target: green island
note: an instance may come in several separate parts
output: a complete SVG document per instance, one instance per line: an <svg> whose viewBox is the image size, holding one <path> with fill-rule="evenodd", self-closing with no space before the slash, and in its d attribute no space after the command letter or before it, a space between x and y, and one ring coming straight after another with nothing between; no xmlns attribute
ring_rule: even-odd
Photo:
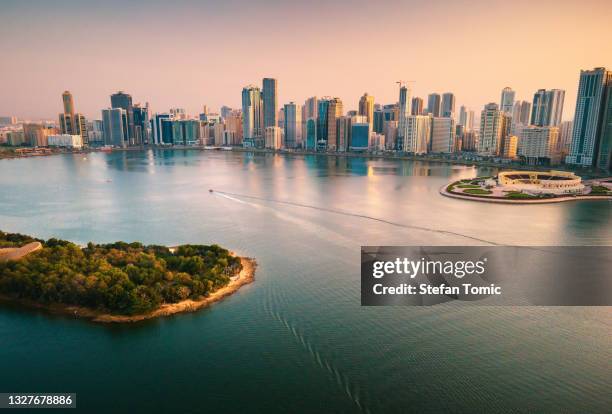
<svg viewBox="0 0 612 414"><path fill-rule="evenodd" d="M130 322L187 311L192 311L208 305L234 292L243 285L254 280L255 260L235 256L229 251L217 245L183 245L172 248L166 246L119 242L108 244L89 243L84 248L68 241L53 238L45 241L21 234L0 232L0 299L11 301L103 322Z"/></svg>

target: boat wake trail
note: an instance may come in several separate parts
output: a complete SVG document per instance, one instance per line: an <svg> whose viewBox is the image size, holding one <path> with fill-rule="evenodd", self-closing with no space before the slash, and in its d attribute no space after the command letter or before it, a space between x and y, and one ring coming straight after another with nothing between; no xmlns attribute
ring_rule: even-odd
<svg viewBox="0 0 612 414"><path fill-rule="evenodd" d="M378 222L402 228L418 230L440 234L456 236L492 245L503 245L496 242L473 236L448 230L437 229L428 227L404 224L368 215L335 209L289 201L243 194L234 193L216 190L210 190L210 192L229 197L235 200L236 197L287 205L304 208L312 209L329 213L364 219Z"/></svg>
<svg viewBox="0 0 612 414"><path fill-rule="evenodd" d="M359 411L370 414L370 411L361 400L360 392L358 387L353 385L347 376L339 371L337 367L323 356L300 330L272 306L264 303L265 312L284 327L293 337L296 341L309 355L314 362L322 369L326 371L329 376L354 404L358 407Z"/></svg>

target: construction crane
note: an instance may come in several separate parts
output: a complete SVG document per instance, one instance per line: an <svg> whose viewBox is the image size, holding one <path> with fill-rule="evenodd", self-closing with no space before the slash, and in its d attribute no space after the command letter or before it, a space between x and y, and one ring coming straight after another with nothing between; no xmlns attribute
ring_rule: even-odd
<svg viewBox="0 0 612 414"><path fill-rule="evenodd" d="M395 82L401 87L405 86L408 83L414 83L417 81L411 80L408 81L400 80Z"/></svg>

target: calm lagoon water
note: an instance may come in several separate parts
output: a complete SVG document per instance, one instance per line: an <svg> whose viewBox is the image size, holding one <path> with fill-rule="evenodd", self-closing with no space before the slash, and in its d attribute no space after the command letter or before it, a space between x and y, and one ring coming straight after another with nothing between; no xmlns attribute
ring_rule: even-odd
<svg viewBox="0 0 612 414"><path fill-rule="evenodd" d="M512 206L454 200L439 196L438 189L450 180L494 172L461 166L404 161L200 151L163 150L56 156L0 161L0 229L79 242L141 241L145 243L217 243L259 260L256 282L219 304L202 311L129 326L107 326L5 306L0 308L0 392L77 392L78 412L283 412L300 413L323 412L609 412L612 402L612 308L467 307L451 303L428 307L360 307L360 245L474 245L473 239L436 232L442 229L499 243L538 245L612 245L612 202L602 201L526 206ZM417 230L341 213L345 212L430 229ZM210 188L231 194L208 193Z"/></svg>

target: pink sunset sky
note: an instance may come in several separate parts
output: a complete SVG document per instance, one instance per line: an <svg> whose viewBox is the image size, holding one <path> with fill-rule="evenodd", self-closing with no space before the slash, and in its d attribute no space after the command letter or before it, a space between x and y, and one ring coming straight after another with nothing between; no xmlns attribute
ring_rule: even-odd
<svg viewBox="0 0 612 414"><path fill-rule="evenodd" d="M233 0L215 1L24 1L2 0L0 16L0 49L2 53L0 115L13 115L27 119L55 119L61 110L61 92L71 90L77 110L90 118L100 118L100 110L110 105L109 94L121 90L131 94L135 102L149 102L153 112L167 111L171 107L181 107L196 115L205 104L215 112L223 105L239 108L241 87L251 83L261 85L261 77L276 77L279 82L279 106L290 101L301 103L309 96L335 95L343 99L345 110L356 109L359 97L366 91L383 104L397 101L397 80L412 81L413 95L425 98L430 92L454 92L458 107L463 104L479 112L486 102L499 102L501 89L507 85L516 90L516 98L530 101L538 88L566 89L564 119L573 119L579 71L599 66L612 67L612 2L607 0L419 1L378 0L324 1Z"/></svg>

